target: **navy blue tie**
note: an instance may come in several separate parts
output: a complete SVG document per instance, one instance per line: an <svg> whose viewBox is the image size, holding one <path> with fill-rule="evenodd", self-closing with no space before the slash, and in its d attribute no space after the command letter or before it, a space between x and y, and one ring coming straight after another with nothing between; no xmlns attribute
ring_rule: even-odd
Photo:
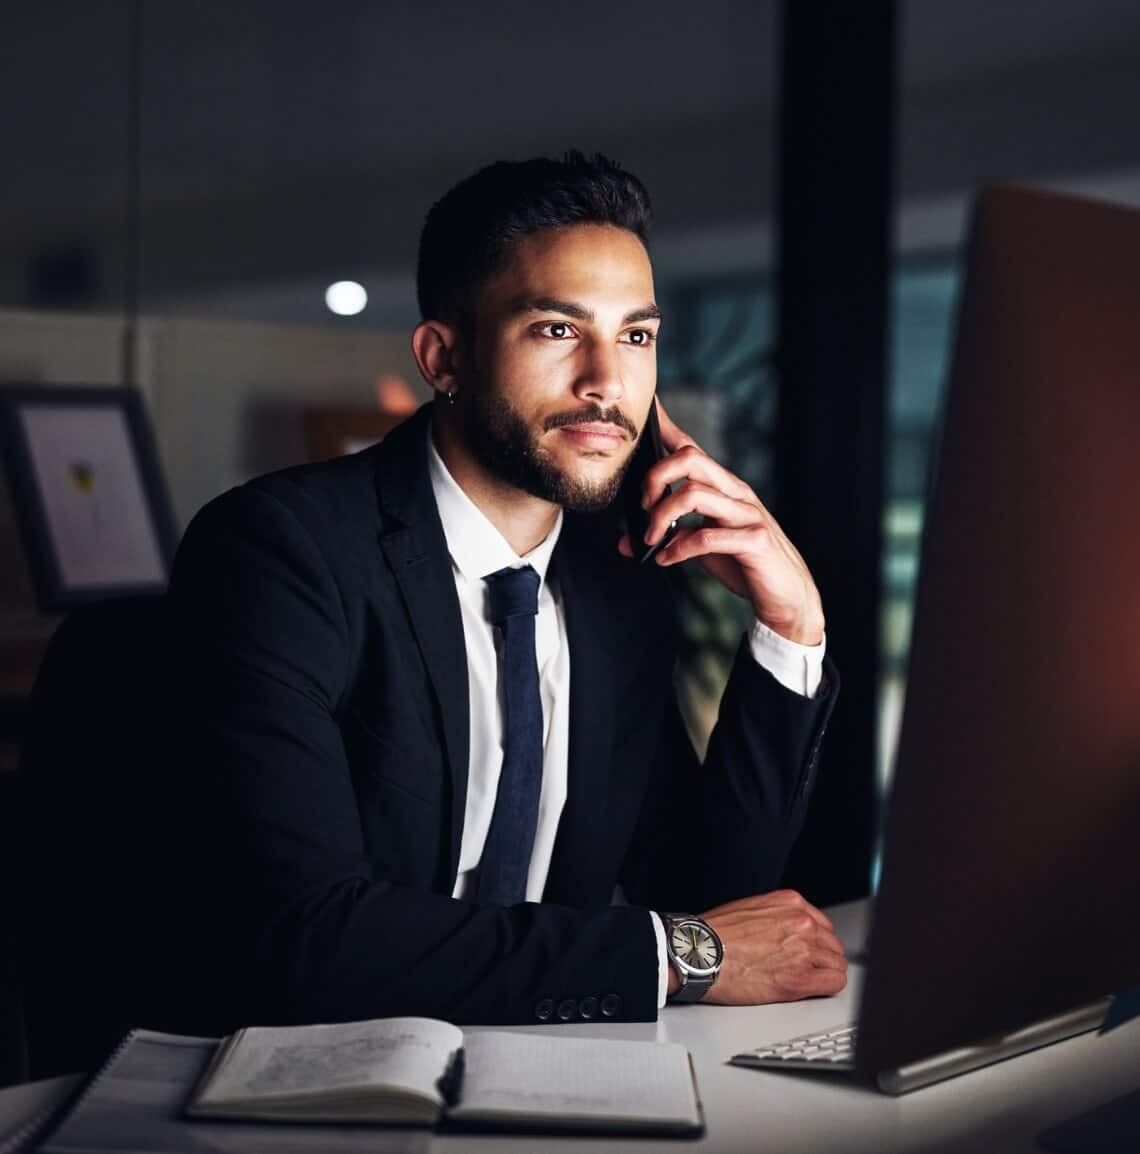
<svg viewBox="0 0 1140 1154"><path fill-rule="evenodd" d="M527 877L538 815L543 763L543 724L535 641L535 627L540 579L533 567L504 569L488 576L492 622L502 631L502 657L504 754L493 815L479 867L477 898L480 903L507 906L525 902Z"/></svg>

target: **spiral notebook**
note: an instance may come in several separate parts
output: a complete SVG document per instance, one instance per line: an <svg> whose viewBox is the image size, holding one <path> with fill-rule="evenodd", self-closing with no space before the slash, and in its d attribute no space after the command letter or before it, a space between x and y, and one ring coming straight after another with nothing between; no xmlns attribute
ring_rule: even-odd
<svg viewBox="0 0 1140 1154"><path fill-rule="evenodd" d="M179 1154L208 1151L212 1154L385 1154L422 1154L429 1148L430 1131L385 1130L366 1125L332 1125L284 1127L274 1124L190 1120L184 1115L188 1097L215 1055L218 1039L187 1037L137 1030L130 1033L59 1118L56 1110L35 1118L0 1149L0 1154L105 1154L147 1150L148 1154Z"/></svg>
<svg viewBox="0 0 1140 1154"><path fill-rule="evenodd" d="M137 1030L128 1035L59 1121L39 1118L4 1152L36 1148L44 1154L108 1154L128 1149L170 1154L207 1149L213 1154L384 1154L388 1151L427 1151L433 1127L527 1133L566 1132L694 1137L704 1132L689 1052L676 1044L562 1037L533 1033L469 1031L428 1019L383 1019L370 1022L245 1030L223 1041Z"/></svg>

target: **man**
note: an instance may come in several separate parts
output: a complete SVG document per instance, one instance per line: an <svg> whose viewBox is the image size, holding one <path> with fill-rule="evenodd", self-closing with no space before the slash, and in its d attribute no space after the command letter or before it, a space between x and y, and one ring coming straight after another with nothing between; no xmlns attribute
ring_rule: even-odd
<svg viewBox="0 0 1140 1154"><path fill-rule="evenodd" d="M465 1022L654 1018L667 998L746 1004L836 992L845 984L844 953L825 916L793 893L772 893L805 811L823 728L837 689L834 670L824 661L821 601L804 562L748 487L707 456L659 409L666 456L644 479L650 544L682 513L702 514L703 528L685 528L645 566L617 530L612 503L655 396L658 312L647 248L649 202L642 184L608 160L570 157L491 166L458 185L430 210L421 239L418 284L423 320L412 335L413 354L436 399L367 453L260 478L217 499L193 521L179 552L170 592L193 689L191 770L200 781L211 869L197 887L201 924L226 945L214 995L234 1024L424 1014ZM739 653L703 767L689 746L672 693L673 626L666 569L693 558L752 605L756 620Z"/></svg>

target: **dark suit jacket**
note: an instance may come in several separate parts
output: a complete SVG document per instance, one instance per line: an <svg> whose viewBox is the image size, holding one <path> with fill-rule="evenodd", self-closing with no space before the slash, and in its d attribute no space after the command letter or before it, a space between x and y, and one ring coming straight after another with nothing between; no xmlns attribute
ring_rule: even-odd
<svg viewBox="0 0 1140 1154"><path fill-rule="evenodd" d="M463 1022L518 1023L543 1019L564 1002L577 1016L603 1005L614 1019L643 1020L656 1017L657 953L647 909L694 911L775 886L804 815L823 728L837 689L833 667L814 701L786 691L741 647L705 764L698 764L679 717L673 692L674 626L667 577L620 557L609 517L568 515L550 569L562 589L571 657L569 786L543 902L502 909L451 899L460 845L468 762L468 693L461 619L451 567L427 472L427 408L363 454L262 477L213 501L191 523L178 553L171 588L181 668L192 674L182 707L189 776L200 784L199 852L183 913L190 939L211 941L211 1003L220 1027L252 1021L322 1021L420 1013ZM618 882L635 908L608 905Z"/></svg>

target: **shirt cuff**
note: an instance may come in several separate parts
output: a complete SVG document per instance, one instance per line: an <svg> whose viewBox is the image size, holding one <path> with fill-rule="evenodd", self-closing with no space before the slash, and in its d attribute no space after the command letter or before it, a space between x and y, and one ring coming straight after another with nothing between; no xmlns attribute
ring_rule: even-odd
<svg viewBox="0 0 1140 1154"><path fill-rule="evenodd" d="M755 618L749 632L749 644L754 660L787 689L803 696L814 697L822 679L822 670L826 644L826 635L817 646L801 645L781 636Z"/></svg>
<svg viewBox="0 0 1140 1154"><path fill-rule="evenodd" d="M654 912L650 911L650 915L656 940L658 956L658 994L657 1005L659 1010L667 1004L669 964L666 948L666 941L663 923L659 915Z"/></svg>

